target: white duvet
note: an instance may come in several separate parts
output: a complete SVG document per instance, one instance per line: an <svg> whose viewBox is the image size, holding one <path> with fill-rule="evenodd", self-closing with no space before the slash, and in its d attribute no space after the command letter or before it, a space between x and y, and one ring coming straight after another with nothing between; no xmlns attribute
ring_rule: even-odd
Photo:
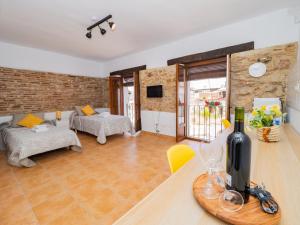
<svg viewBox="0 0 300 225"><path fill-rule="evenodd" d="M134 130L131 122L129 118L129 117L117 115L113 115L109 114L104 117L99 114L94 114L96 115L88 116L74 116L73 120L72 127L73 128L77 130L89 133L93 135L97 136L97 141L101 144L105 144L106 142L106 136L107 136L129 132L129 133L134 134Z"/></svg>
<svg viewBox="0 0 300 225"><path fill-rule="evenodd" d="M30 167L36 165L33 161L27 158L30 156L49 151L57 149L71 146L73 150L77 151L81 151L81 144L75 132L69 129L57 127L52 125L47 125L48 130L41 132L35 132L28 128L8 128L4 129L3 136L3 140L5 144L7 152L8 162L9 164L17 166L23 166Z"/></svg>

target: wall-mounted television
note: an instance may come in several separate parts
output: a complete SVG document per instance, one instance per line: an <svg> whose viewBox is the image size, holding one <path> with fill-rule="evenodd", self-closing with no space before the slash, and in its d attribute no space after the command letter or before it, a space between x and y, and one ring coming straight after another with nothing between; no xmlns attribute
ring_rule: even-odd
<svg viewBox="0 0 300 225"><path fill-rule="evenodd" d="M163 97L163 90L162 85L158 85L154 86L147 86L147 97L150 98L159 98Z"/></svg>

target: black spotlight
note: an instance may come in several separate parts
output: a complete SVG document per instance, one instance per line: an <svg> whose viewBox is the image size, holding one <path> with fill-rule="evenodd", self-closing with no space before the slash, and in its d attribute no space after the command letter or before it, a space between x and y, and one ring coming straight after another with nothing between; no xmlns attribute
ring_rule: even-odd
<svg viewBox="0 0 300 225"><path fill-rule="evenodd" d="M86 33L86 37L90 39L91 39L92 35L91 31L90 31Z"/></svg>
<svg viewBox="0 0 300 225"><path fill-rule="evenodd" d="M114 22L108 22L109 26L113 32L115 30L116 26Z"/></svg>
<svg viewBox="0 0 300 225"><path fill-rule="evenodd" d="M100 31L102 35L105 35L106 32L107 31L99 26Z"/></svg>

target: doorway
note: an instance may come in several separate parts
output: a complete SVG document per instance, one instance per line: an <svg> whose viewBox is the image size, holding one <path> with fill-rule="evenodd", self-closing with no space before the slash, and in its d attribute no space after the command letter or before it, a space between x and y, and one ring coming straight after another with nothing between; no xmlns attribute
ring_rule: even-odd
<svg viewBox="0 0 300 225"><path fill-rule="evenodd" d="M208 142L214 140L223 129L222 120L228 117L229 107L229 69L229 56L219 58L194 62L186 64L178 64L177 67L177 119L177 131L176 133L177 141L187 138Z"/></svg>
<svg viewBox="0 0 300 225"><path fill-rule="evenodd" d="M129 117L135 130L137 131L141 130L140 94L139 71L132 71L129 69L121 71L113 72L109 78L110 84L110 110L112 114L119 115L123 115Z"/></svg>
<svg viewBox="0 0 300 225"><path fill-rule="evenodd" d="M222 77L220 78L213 78L193 80L187 82L188 87L187 110L188 110L187 117L187 137L195 139L203 140L208 142L215 139L218 134L223 130L222 121L226 116L226 110L227 106L226 101L226 77Z"/></svg>
<svg viewBox="0 0 300 225"><path fill-rule="evenodd" d="M123 107L124 107L123 111L125 116L129 117L134 127L135 127L135 104L134 99L135 101L134 90L134 86L132 85L130 86L125 86L123 89L124 103Z"/></svg>

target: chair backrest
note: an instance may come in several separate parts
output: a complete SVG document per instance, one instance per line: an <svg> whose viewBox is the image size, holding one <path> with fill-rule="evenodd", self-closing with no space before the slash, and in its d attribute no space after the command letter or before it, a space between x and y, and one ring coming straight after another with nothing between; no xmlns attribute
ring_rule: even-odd
<svg viewBox="0 0 300 225"><path fill-rule="evenodd" d="M167 154L169 164L171 172L174 173L179 169L187 162L192 159L195 155L195 152L190 146L181 144L179 145L175 145L168 149Z"/></svg>
<svg viewBox="0 0 300 225"><path fill-rule="evenodd" d="M223 127L226 129L230 127L231 125L231 124L227 119L223 119L222 122Z"/></svg>
<svg viewBox="0 0 300 225"><path fill-rule="evenodd" d="M279 98L254 98L253 105L253 107L255 107L259 108L264 105L268 106L277 105L281 108L282 108L281 101Z"/></svg>

